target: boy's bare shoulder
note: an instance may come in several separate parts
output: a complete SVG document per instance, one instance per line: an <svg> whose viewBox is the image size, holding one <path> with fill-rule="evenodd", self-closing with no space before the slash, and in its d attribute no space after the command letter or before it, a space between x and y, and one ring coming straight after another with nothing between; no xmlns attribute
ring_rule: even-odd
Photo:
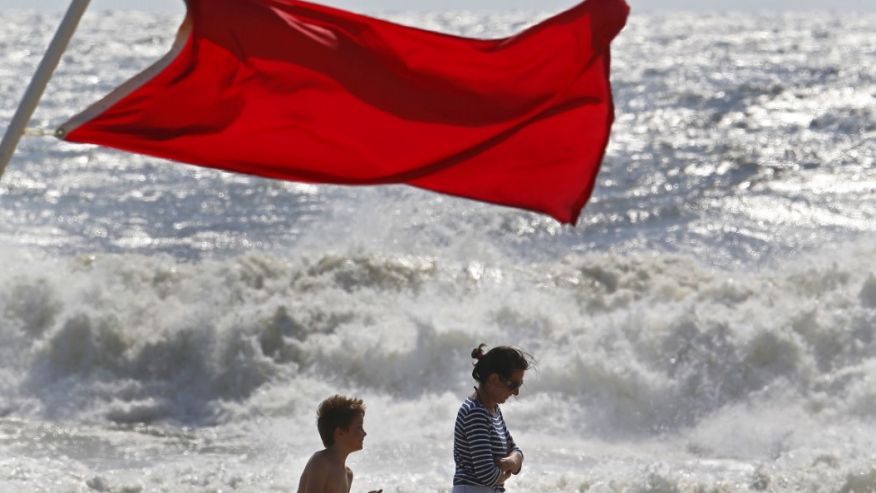
<svg viewBox="0 0 876 493"><path fill-rule="evenodd" d="M306 465L300 478L299 484L298 493L305 493L318 492L322 493L325 489L325 484L329 469L329 465L325 456L319 452L311 456Z"/></svg>
<svg viewBox="0 0 876 493"><path fill-rule="evenodd" d="M350 480L352 473L349 468L338 464L324 451L320 451L311 456L302 474L299 484L298 493L347 493L349 490Z"/></svg>
<svg viewBox="0 0 876 493"><path fill-rule="evenodd" d="M329 458L325 450L321 450L314 453L308 461L307 467L327 467L329 464Z"/></svg>

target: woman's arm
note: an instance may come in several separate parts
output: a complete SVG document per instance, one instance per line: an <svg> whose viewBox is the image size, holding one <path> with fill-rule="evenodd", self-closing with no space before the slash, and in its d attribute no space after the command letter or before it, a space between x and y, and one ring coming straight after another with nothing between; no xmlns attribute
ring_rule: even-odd
<svg viewBox="0 0 876 493"><path fill-rule="evenodd" d="M500 460L507 462L508 467L503 467L503 470L507 470L516 475L520 473L524 457L522 450L517 446L507 427L504 422L504 418L502 418L503 429L504 429L508 445L509 455Z"/></svg>
<svg viewBox="0 0 876 493"><path fill-rule="evenodd" d="M499 466L495 463L491 449L490 436L491 421L489 415L483 410L473 410L466 417L463 424L466 442L468 443L475 476L483 486L493 486L503 483L508 477Z"/></svg>

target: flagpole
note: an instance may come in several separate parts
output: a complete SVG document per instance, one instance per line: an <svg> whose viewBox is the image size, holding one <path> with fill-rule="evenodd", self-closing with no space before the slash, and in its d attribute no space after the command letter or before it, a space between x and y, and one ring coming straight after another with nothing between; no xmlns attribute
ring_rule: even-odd
<svg viewBox="0 0 876 493"><path fill-rule="evenodd" d="M5 169L13 154L28 123L40 100L51 77L70 41L82 16L89 5L90 0L72 0L70 5L31 81L19 106L10 123L0 144L0 178L2 178Z"/></svg>

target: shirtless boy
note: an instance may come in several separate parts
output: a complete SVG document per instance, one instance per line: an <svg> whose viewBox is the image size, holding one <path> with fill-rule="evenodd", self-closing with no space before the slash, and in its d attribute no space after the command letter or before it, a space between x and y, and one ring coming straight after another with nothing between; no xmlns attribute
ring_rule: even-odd
<svg viewBox="0 0 876 493"><path fill-rule="evenodd" d="M351 453L362 449L366 433L363 427L365 408L361 399L352 399L336 395L325 400L319 405L317 427L325 449L314 454L308 462L301 476L297 493L349 493L353 479L353 472L345 463L347 456ZM368 493L382 493L381 489Z"/></svg>

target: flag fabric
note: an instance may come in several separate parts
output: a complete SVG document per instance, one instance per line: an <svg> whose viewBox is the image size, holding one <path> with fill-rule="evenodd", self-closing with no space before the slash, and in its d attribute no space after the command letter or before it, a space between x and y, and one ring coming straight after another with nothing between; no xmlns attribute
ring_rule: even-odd
<svg viewBox="0 0 876 493"><path fill-rule="evenodd" d="M223 170L301 182L361 185L402 183L442 193L541 212L565 223L575 223L592 190L607 145L614 114L610 81L610 43L624 26L629 9L624 0L588 0L512 36L500 39L473 39L409 27L321 5L293 0L187 0L187 15L172 49L164 58L58 128L58 136L68 141L95 144Z"/></svg>

